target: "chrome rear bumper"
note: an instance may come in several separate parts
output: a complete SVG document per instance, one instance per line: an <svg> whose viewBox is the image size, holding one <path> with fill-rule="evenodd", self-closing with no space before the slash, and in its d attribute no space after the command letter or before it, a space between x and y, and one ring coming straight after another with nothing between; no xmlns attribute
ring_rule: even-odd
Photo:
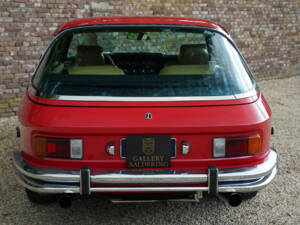
<svg viewBox="0 0 300 225"><path fill-rule="evenodd" d="M255 166L218 170L215 166L206 170L152 170L148 171L138 170L91 170L87 167L80 170L67 170L36 167L31 165L24 160L18 152L13 153L13 166L18 180L24 187L35 192L44 193L72 193L89 194L93 192L111 193L134 192L207 192L216 194L222 192L253 192L262 189L272 181L276 173L277 153L271 149L268 157L264 162ZM125 186L130 184L130 188Z"/></svg>

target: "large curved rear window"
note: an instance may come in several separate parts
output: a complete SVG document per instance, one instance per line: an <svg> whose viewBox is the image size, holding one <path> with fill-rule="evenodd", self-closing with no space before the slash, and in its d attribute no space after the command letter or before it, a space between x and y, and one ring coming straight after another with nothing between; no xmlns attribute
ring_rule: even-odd
<svg viewBox="0 0 300 225"><path fill-rule="evenodd" d="M247 92L253 89L253 82L248 73L241 57L229 40L219 33L211 30L199 29L187 29L172 27L168 28L164 27L158 28L140 27L128 27L85 30L81 29L67 31L58 37L46 53L37 71L32 84L37 89L38 97L57 98L61 96L86 96L109 97L183 97L206 96L230 96Z"/></svg>

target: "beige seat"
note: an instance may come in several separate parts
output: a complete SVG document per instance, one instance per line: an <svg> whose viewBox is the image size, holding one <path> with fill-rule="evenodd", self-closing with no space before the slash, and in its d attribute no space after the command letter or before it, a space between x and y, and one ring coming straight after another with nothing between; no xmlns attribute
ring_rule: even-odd
<svg viewBox="0 0 300 225"><path fill-rule="evenodd" d="M209 58L207 50L205 44L191 44L189 45L182 45L180 49L180 52L178 60L178 64L188 65L195 64L206 64L208 65Z"/></svg>
<svg viewBox="0 0 300 225"><path fill-rule="evenodd" d="M103 51L102 47L98 46L84 46L82 45L77 47L77 55L75 59L75 65L77 66L71 67L68 70L68 71L70 75L122 75L124 74L122 70L114 66L105 64L105 62L101 56L102 51Z"/></svg>
<svg viewBox="0 0 300 225"><path fill-rule="evenodd" d="M208 65L172 65L164 67L160 72L160 75L192 75L207 74L211 74L211 71L210 73L209 69Z"/></svg>
<svg viewBox="0 0 300 225"><path fill-rule="evenodd" d="M116 67L109 65L104 65L100 66L77 66L69 68L68 71L70 75L124 75L123 71L120 69Z"/></svg>
<svg viewBox="0 0 300 225"><path fill-rule="evenodd" d="M191 75L208 74L212 74L209 70L209 57L206 49L206 45L204 44L193 44L189 45L183 45L181 46L177 65L172 65L166 66L160 71L160 75Z"/></svg>

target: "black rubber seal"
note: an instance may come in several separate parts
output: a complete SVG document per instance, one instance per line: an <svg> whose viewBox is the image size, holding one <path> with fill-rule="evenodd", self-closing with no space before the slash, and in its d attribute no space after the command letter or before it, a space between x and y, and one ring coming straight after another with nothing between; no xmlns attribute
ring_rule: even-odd
<svg viewBox="0 0 300 225"><path fill-rule="evenodd" d="M82 167L80 171L80 194L83 195L89 195L90 193L90 168L86 166L84 167Z"/></svg>
<svg viewBox="0 0 300 225"><path fill-rule="evenodd" d="M208 166L209 172L208 180L209 190L209 194L217 195L218 191L218 170L215 166L211 165Z"/></svg>

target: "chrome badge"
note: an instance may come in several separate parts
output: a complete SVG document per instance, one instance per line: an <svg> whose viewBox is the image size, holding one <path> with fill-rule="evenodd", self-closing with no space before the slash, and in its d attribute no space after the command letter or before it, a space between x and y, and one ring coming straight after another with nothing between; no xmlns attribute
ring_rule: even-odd
<svg viewBox="0 0 300 225"><path fill-rule="evenodd" d="M152 119L152 114L150 113L146 113L145 115L145 119Z"/></svg>
<svg viewBox="0 0 300 225"><path fill-rule="evenodd" d="M153 138L143 138L142 141L142 149L143 153L147 155L152 155L150 154L154 153L155 149L155 139Z"/></svg>

